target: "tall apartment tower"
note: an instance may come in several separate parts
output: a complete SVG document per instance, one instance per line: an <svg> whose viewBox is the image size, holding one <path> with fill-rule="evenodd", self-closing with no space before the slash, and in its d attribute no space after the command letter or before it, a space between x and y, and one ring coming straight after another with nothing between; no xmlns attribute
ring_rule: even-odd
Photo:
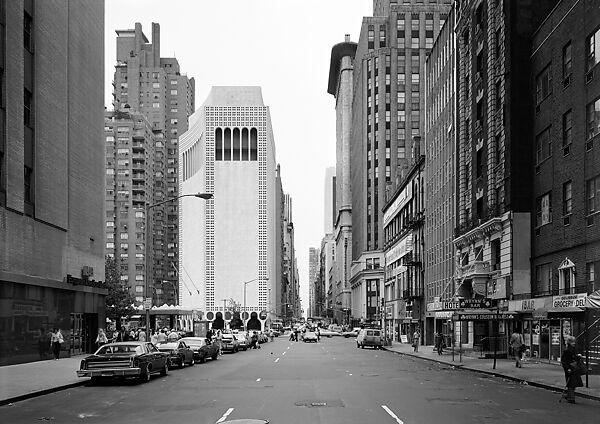
<svg viewBox="0 0 600 424"><path fill-rule="evenodd" d="M55 327L62 329L65 341L61 346L62 356L94 351L97 331L105 322L103 190L104 186L104 146L102 142L104 82L104 1L93 0L48 2L28 0L2 1L0 5L0 160L0 299L2 314L2 339L10 349L0 349L0 366L48 358L38 352L39 328L46 332Z"/></svg>
<svg viewBox="0 0 600 424"><path fill-rule="evenodd" d="M384 256L383 208L387 195L391 194L404 178L409 168L420 155L418 146L413 146L413 137L422 136L424 129L424 101L423 72L425 60L449 12L451 0L426 1L413 1L374 0L374 16L363 18L358 46L355 54L350 155L352 206L352 262L351 279L353 316L370 321L375 319L383 291L384 274L383 270Z"/></svg>
<svg viewBox="0 0 600 424"><path fill-rule="evenodd" d="M456 61L455 10L453 6L425 62L425 108L424 153L426 158L425 167L426 180L424 185L426 210L426 219L424 225L425 252L424 257L424 288L425 326L422 330L425 344L434 344L434 332L450 335L450 328L448 318L452 312L437 310L441 308L438 301L449 301L454 293L454 237L456 200L455 199L455 169L456 163L455 152L456 138L455 121Z"/></svg>
<svg viewBox="0 0 600 424"><path fill-rule="evenodd" d="M151 123L147 120L145 115L139 112L131 112L127 111L109 111L105 113L106 169L105 195L106 225L105 243L106 255L117 262L123 286L127 286L137 302L142 303L145 297L156 295L157 304L162 304L164 299L163 285L149 286L146 294L145 276L152 275L152 261L146 262L147 245L151 240L145 238L146 216L145 205L154 203L155 169L154 161L157 150L162 152L163 134L160 130L154 131ZM148 226L153 229L153 223L149 222ZM146 266L151 267L147 275Z"/></svg>
<svg viewBox="0 0 600 424"><path fill-rule="evenodd" d="M579 339L581 348L585 347L582 339L587 339L590 362L600 360L600 309L594 308L580 309L589 298L600 295L600 171L600 31L600 10L598 2L592 1L563 0L557 4L532 37L531 71L533 124L533 131L528 144L533 160L530 164L530 173L533 177L532 195L529 200L532 211L532 256L531 260L532 274L530 291L510 302L510 311L519 311L523 321L525 340L530 342L532 355L545 359L557 361L564 351L565 343L546 343L535 337L535 325L539 324L552 334L587 335ZM532 321L540 319L531 313L534 309L536 315L545 315L537 324Z"/></svg>
<svg viewBox="0 0 600 424"><path fill-rule="evenodd" d="M204 103L192 116L190 128L181 138L179 176L181 193L214 192L214 199L206 201L193 198L180 198L180 214L179 252L180 256L179 277L180 288L187 287L196 289L180 291L182 306L201 310L214 328L222 328L231 318L232 305L240 305L242 319L250 329L262 329L267 318L269 306L277 305L272 285L276 283L276 228L279 222L276 201L276 167L274 143L269 108L264 104L260 87L222 87L213 87ZM288 208L284 214L285 219L292 218ZM293 226L288 219L287 227Z"/></svg>
<svg viewBox="0 0 600 424"><path fill-rule="evenodd" d="M308 316L312 317L316 316L317 306L317 302L320 297L321 292L319 284L320 284L319 273L319 257L320 259L319 249L311 247L309 250L309 273L308 277L309 291L309 305Z"/></svg>
<svg viewBox="0 0 600 424"><path fill-rule="evenodd" d="M195 111L195 80L181 73L178 61L174 58L162 58L160 54L160 25L152 22L152 43L146 38L140 23L136 23L134 29L117 30L117 53L113 85L113 106L115 111L127 111L143 113L150 124L153 132L162 132L164 140L160 141L155 158L150 158L154 163L154 185L145 195L152 195L154 203L178 196L178 139L188 128L189 116ZM152 238L149 242L153 260L149 284L155 294L160 293L154 303L177 304L178 265L178 204L174 202L152 209Z"/></svg>
<svg viewBox="0 0 600 424"><path fill-rule="evenodd" d="M324 226L323 228L324 234L329 234L333 232L335 218L336 218L335 206L336 192L336 174L335 167L329 167L325 170L324 193Z"/></svg>
<svg viewBox="0 0 600 424"><path fill-rule="evenodd" d="M300 296L299 277L296 259L295 248L295 234L292 213L292 197L288 194L284 194L284 250L283 254L284 262L284 277L286 285L285 296L285 300L287 307L287 314L288 318L296 318L300 316Z"/></svg>
<svg viewBox="0 0 600 424"><path fill-rule="evenodd" d="M454 242L456 266L454 286L450 290L453 296L468 298L494 298L506 306L508 295L517 296L530 292L531 221L533 185L532 176L533 151L532 141L534 110L531 79L531 36L557 0L523 0L518 2L469 0L461 2L456 12L457 56L457 145L456 149L457 225ZM471 321L459 326L462 345L471 347L474 341L492 335L491 326Z"/></svg>

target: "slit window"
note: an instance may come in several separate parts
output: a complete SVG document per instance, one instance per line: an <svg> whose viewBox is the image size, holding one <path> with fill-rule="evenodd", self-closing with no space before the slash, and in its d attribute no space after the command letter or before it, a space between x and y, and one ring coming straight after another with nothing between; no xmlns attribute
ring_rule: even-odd
<svg viewBox="0 0 600 424"><path fill-rule="evenodd" d="M249 159L249 142L248 129L243 127L242 132L242 155L241 160L246 161L250 160Z"/></svg>
<svg viewBox="0 0 600 424"><path fill-rule="evenodd" d="M250 132L250 160L252 161L256 161L257 159L257 130L256 128L252 128Z"/></svg>
<svg viewBox="0 0 600 424"><path fill-rule="evenodd" d="M222 133L222 129L217 127L216 131L215 144L215 161L219 161L223 160L223 146Z"/></svg>
<svg viewBox="0 0 600 424"><path fill-rule="evenodd" d="M223 160L226 161L230 161L231 159L231 130L230 128L226 128L224 132L223 155Z"/></svg>
<svg viewBox="0 0 600 424"><path fill-rule="evenodd" d="M233 160L235 161L239 161L240 159L240 132L239 128L234 128L233 133Z"/></svg>

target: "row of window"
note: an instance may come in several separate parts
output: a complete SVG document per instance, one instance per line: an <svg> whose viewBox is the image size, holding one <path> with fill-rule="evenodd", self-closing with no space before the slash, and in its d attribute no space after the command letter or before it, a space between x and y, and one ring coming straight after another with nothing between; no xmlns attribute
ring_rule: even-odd
<svg viewBox="0 0 600 424"><path fill-rule="evenodd" d="M236 127L232 129L227 127L225 128L217 128L215 131L215 161L257 161L257 137L258 133L256 128L249 129L245 127L241 129Z"/></svg>

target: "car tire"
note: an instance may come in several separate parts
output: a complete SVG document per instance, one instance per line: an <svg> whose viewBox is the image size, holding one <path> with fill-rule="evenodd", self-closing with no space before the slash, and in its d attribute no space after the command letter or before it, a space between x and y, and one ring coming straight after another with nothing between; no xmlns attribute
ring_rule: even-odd
<svg viewBox="0 0 600 424"><path fill-rule="evenodd" d="M205 363L206 359L205 355L204 357L203 355L199 360L199 361L201 364Z"/></svg>
<svg viewBox="0 0 600 424"><path fill-rule="evenodd" d="M101 377L97 376L92 376L90 382L90 384L95 385L101 382Z"/></svg>
<svg viewBox="0 0 600 424"><path fill-rule="evenodd" d="M219 355L218 354L214 354L211 358L214 360L217 360Z"/></svg>
<svg viewBox="0 0 600 424"><path fill-rule="evenodd" d="M169 367L169 361L167 360L163 369L161 370L160 375L162 376L166 376L168 375Z"/></svg>
<svg viewBox="0 0 600 424"><path fill-rule="evenodd" d="M362 345L361 343L361 348L364 349L365 347L364 342Z"/></svg>
<svg viewBox="0 0 600 424"><path fill-rule="evenodd" d="M184 368L185 366L185 362L183 357L180 357L180 358L178 362L178 367L180 368Z"/></svg>
<svg viewBox="0 0 600 424"><path fill-rule="evenodd" d="M191 362L190 360L189 366L193 366L195 365L195 361L193 357L192 356Z"/></svg>
<svg viewBox="0 0 600 424"><path fill-rule="evenodd" d="M139 377L142 383L146 383L150 381L151 377L151 366L150 364L146 364L145 368L146 369L141 372L140 377Z"/></svg>
<svg viewBox="0 0 600 424"><path fill-rule="evenodd" d="M356 344L357 349L358 348L360 347L360 346L358 342Z"/></svg>

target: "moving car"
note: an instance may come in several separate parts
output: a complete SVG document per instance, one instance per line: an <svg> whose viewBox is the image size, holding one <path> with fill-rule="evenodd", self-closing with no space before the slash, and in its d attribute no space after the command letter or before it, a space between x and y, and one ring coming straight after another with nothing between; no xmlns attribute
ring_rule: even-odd
<svg viewBox="0 0 600 424"><path fill-rule="evenodd" d="M381 330L375 329L361 329L356 339L357 347L360 347L364 349L365 346L370 346L376 349L379 348L380 350L383 345L382 336Z"/></svg>
<svg viewBox="0 0 600 424"><path fill-rule="evenodd" d="M91 377L92 381L96 381L102 378L113 377L137 377L143 382L150 381L151 374L158 373L163 376L167 375L170 365L170 355L164 352L160 352L151 342L127 342L110 343L102 346L92 355L88 356L81 361L80 365L80 369L76 372L78 377Z"/></svg>
<svg viewBox="0 0 600 424"><path fill-rule="evenodd" d="M179 340L180 341L158 343L157 347L161 352L165 352L170 354L170 360L171 364L177 364L180 368L184 367L186 363L193 367L195 362L194 357L194 353L190 347L183 341Z"/></svg>
<svg viewBox="0 0 600 424"><path fill-rule="evenodd" d="M225 333L221 337L221 352L229 352L234 353L238 352L240 348L240 344L235 336L237 335Z"/></svg>
<svg viewBox="0 0 600 424"><path fill-rule="evenodd" d="M353 338L357 337L361 329L360 327L355 327L350 331L342 332L342 336L346 338L355 337Z"/></svg>
<svg viewBox="0 0 600 424"><path fill-rule="evenodd" d="M315 344L318 340L316 332L308 331L303 335L303 340L305 343L308 342L315 342Z"/></svg>
<svg viewBox="0 0 600 424"><path fill-rule="evenodd" d="M340 332L334 331L327 329L321 329L320 332L320 336L322 337L326 337L330 338L334 336L340 336L342 335Z"/></svg>
<svg viewBox="0 0 600 424"><path fill-rule="evenodd" d="M249 348L250 341L246 336L244 333L238 333L234 335L238 341L239 345L239 349L241 349L245 351Z"/></svg>
<svg viewBox="0 0 600 424"><path fill-rule="evenodd" d="M204 337L186 337L179 340L186 343L192 350L194 356L194 360L204 364L207 358L211 358L214 360L218 359L219 349L217 343L207 343L207 339Z"/></svg>

